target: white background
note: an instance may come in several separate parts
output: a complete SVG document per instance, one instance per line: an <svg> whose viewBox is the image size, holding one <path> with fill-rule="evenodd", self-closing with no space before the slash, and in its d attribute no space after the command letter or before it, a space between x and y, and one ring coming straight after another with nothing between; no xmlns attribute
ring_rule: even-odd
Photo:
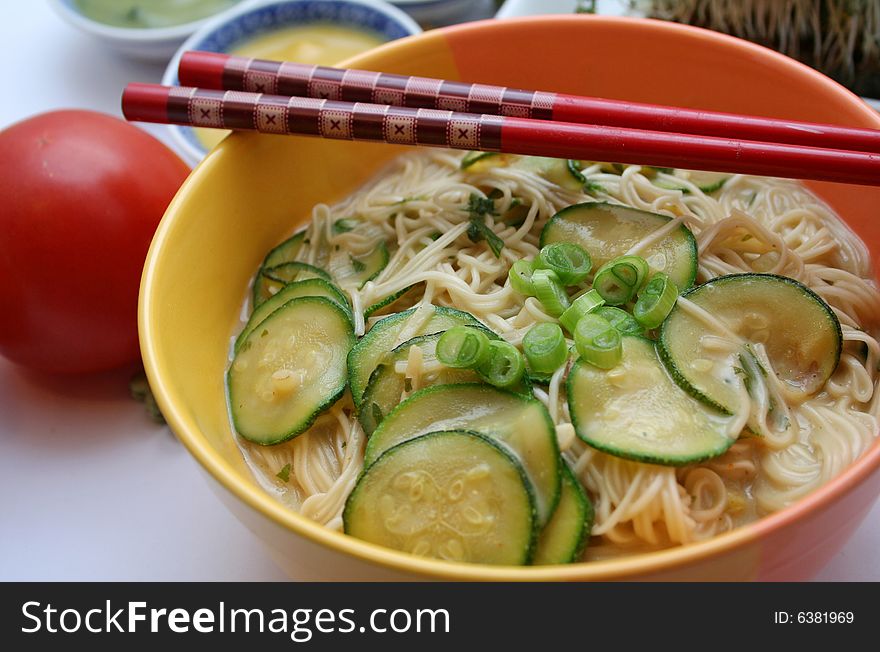
<svg viewBox="0 0 880 652"><path fill-rule="evenodd" d="M151 424L140 405L128 398L128 370L90 379L41 377L23 371L0 359L0 580L279 580L285 577L264 552L258 540L232 517L212 494L195 463L167 429ZM36 112L57 108L89 108L119 115L120 91L128 81L159 82L164 66L140 63L118 58L61 21L44 1L19 2L0 0L0 56L5 72L0 93L0 128ZM880 580L880 507L878 503L852 540L818 577L823 580ZM150 130L162 137L161 126Z"/></svg>

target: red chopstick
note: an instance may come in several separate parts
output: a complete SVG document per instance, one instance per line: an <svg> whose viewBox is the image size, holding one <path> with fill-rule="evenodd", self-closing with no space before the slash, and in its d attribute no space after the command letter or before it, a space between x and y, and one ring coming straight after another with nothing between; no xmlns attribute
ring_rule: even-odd
<svg viewBox="0 0 880 652"><path fill-rule="evenodd" d="M622 128L589 125L485 114L478 114L310 98L129 83L122 97L123 114L130 120L286 134L310 135L336 139L369 140L408 145L423 145L566 158L643 164L647 165L833 181L880 186L880 154Z"/></svg>
<svg viewBox="0 0 880 652"><path fill-rule="evenodd" d="M538 91L533 91L357 70L245 58L210 52L188 51L180 59L178 75L182 85L221 90L235 90L346 101L458 111L661 131L859 151L880 152L880 130L875 130L698 110Z"/></svg>

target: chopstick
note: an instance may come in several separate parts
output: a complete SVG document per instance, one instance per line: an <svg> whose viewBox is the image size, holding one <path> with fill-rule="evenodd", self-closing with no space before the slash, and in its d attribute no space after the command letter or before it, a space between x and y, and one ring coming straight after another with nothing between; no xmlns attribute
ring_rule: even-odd
<svg viewBox="0 0 880 652"><path fill-rule="evenodd" d="M178 73L181 85L220 90L234 90L347 101L502 115L567 122L652 130L860 151L880 152L880 130L857 128L690 109L547 92L526 90L366 71L246 58L211 52L188 51L180 59Z"/></svg>
<svg viewBox="0 0 880 652"><path fill-rule="evenodd" d="M406 145L422 145L517 154L626 163L875 185L880 185L880 154L721 138L503 116L287 96L134 83L127 86L122 97L123 112L128 120L217 128L260 131L265 133L309 135L335 139L376 141Z"/></svg>

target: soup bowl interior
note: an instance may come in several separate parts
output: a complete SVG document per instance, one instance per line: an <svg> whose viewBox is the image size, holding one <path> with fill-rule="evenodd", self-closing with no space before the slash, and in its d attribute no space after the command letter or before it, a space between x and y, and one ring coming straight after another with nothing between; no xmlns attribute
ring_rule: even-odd
<svg viewBox="0 0 880 652"><path fill-rule="evenodd" d="M355 190L404 148L379 144L239 133L223 141L192 174L170 206L153 243L144 272L140 308L141 343L146 367L158 401L175 433L199 461L222 499L267 545L272 556L295 578L388 579L428 577L455 579L801 579L811 576L845 543L880 491L880 448L876 445L843 475L790 508L710 541L612 560L542 568L499 568L427 560L381 548L323 528L282 506L258 486L236 447L228 418L224 382L230 343L251 278L267 250L306 221L314 204L334 202ZM452 79L842 124L880 127L880 118L846 90L810 69L760 47L699 29L652 21L571 16L473 23L393 42L349 62L351 67ZM874 219L880 196L879 188L817 183L811 185L867 243L875 257L880 246L880 220Z"/></svg>

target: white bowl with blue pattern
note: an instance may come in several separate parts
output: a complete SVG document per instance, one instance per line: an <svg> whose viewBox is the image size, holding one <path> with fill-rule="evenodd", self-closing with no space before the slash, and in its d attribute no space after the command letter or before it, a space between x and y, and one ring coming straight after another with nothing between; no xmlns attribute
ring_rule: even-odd
<svg viewBox="0 0 880 652"><path fill-rule="evenodd" d="M183 41L212 19L216 14L194 21L166 27L146 28L119 27L103 23L85 15L74 0L48 0L51 7L68 23L80 30L96 38L114 51L136 59L155 61L165 61L173 55Z"/></svg>
<svg viewBox="0 0 880 652"><path fill-rule="evenodd" d="M185 51L194 50L228 53L244 41L281 29L318 23L365 29L389 41L419 33L423 30L407 13L382 0L266 0L254 2L248 2L219 16L205 25L183 43L169 64L161 82L166 85L179 85L177 72L180 58ZM169 128L176 148L190 163L195 164L208 152L192 128L172 124Z"/></svg>

